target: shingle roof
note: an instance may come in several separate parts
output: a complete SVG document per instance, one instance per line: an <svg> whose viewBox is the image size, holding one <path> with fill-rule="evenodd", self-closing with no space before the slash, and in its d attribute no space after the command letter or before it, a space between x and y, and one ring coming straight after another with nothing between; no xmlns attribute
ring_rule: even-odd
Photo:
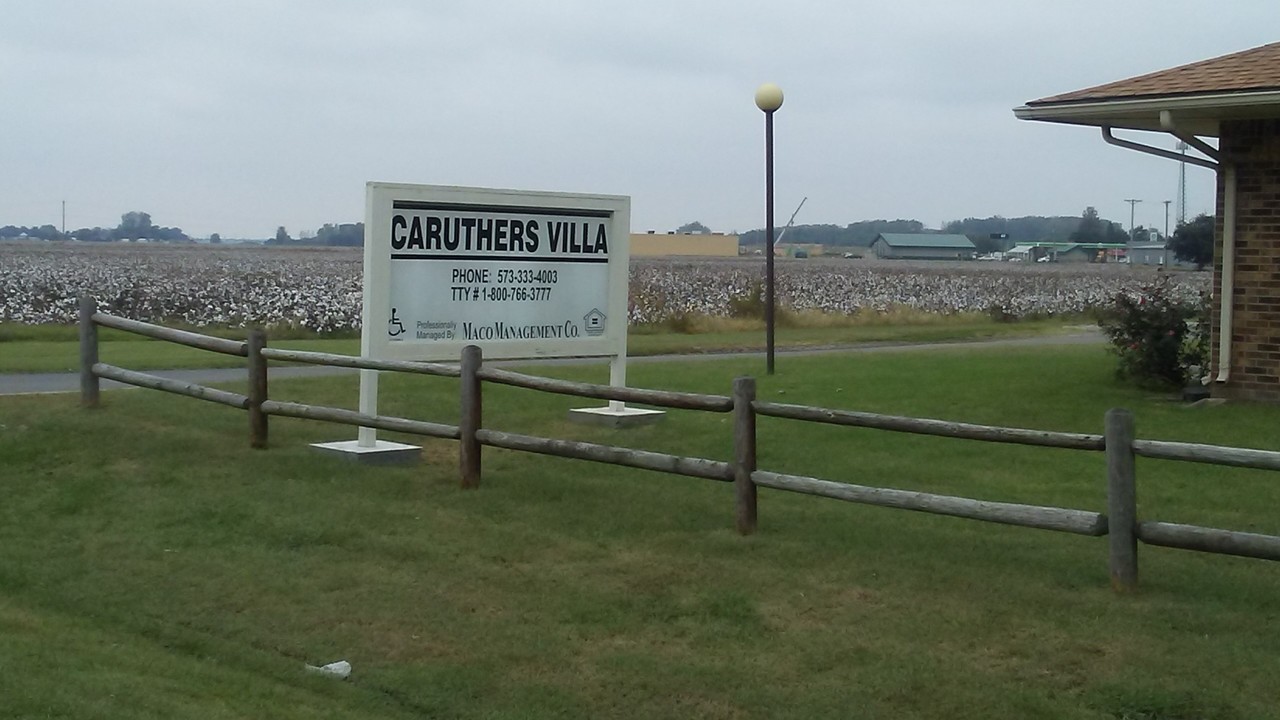
<svg viewBox="0 0 1280 720"><path fill-rule="evenodd" d="M1076 91L1051 96L1028 102L1028 106L1084 101L1100 101L1122 98L1161 97L1246 91L1280 90L1280 41L1243 51Z"/></svg>
<svg viewBox="0 0 1280 720"><path fill-rule="evenodd" d="M882 233L877 237L884 240L890 246L900 248L908 247L927 248L953 248L969 250L974 250L976 246L963 234L925 234L903 233Z"/></svg>
<svg viewBox="0 0 1280 720"><path fill-rule="evenodd" d="M1240 52L1068 93L1042 98L1013 109L1019 119L1091 126L1154 131L1168 131L1170 121L1181 131L1200 136L1218 136L1223 122L1280 118L1280 42Z"/></svg>

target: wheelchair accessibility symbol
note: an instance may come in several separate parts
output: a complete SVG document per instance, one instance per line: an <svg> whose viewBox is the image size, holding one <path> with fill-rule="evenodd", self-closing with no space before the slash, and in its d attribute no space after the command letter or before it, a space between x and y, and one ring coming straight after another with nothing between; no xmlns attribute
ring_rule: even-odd
<svg viewBox="0 0 1280 720"><path fill-rule="evenodd" d="M398 337L406 332L404 325L397 316L397 308L393 307L391 311L391 317L388 323L388 336L392 338Z"/></svg>

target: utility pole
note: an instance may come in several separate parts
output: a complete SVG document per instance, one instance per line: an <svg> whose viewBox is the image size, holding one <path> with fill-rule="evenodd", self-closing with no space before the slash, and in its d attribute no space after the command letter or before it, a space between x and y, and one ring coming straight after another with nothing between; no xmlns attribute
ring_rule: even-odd
<svg viewBox="0 0 1280 720"><path fill-rule="evenodd" d="M1169 267L1169 245L1170 241L1168 233L1169 231L1169 210L1172 200L1165 200L1163 203L1165 207L1165 235L1163 245L1163 256L1162 267Z"/></svg>
<svg viewBox="0 0 1280 720"><path fill-rule="evenodd" d="M1186 161L1181 160L1179 170L1179 191L1177 211L1177 224L1182 226L1186 221L1187 205L1186 196ZM1180 140L1176 146L1177 150L1185 157L1188 147L1187 143Z"/></svg>
<svg viewBox="0 0 1280 720"><path fill-rule="evenodd" d="M66 202L64 199L61 203L62 216L61 219L61 231L64 238L66 234Z"/></svg>
<svg viewBox="0 0 1280 720"><path fill-rule="evenodd" d="M1125 199L1124 201L1130 204L1131 212L1131 218L1129 236L1131 243L1134 239L1134 231L1135 227L1134 218L1134 211L1136 204L1143 201L1140 199Z"/></svg>

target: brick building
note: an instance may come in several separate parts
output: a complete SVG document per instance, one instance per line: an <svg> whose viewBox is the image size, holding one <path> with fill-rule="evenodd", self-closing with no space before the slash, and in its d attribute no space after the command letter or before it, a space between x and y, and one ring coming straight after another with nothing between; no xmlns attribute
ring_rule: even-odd
<svg viewBox="0 0 1280 720"><path fill-rule="evenodd" d="M1213 294L1213 329L1210 376L1213 396L1280 402L1280 43L1273 44L1095 87L1031 101L1013 111L1021 119L1101 127L1104 141L1121 147L1212 168L1218 173ZM1112 135L1112 128L1171 133L1201 154L1183 155ZM1218 138L1217 148L1200 138Z"/></svg>

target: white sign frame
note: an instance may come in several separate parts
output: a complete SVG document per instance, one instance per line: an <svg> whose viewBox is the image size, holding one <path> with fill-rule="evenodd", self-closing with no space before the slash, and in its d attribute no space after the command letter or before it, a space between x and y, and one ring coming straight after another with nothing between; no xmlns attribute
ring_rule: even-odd
<svg viewBox="0 0 1280 720"><path fill-rule="evenodd" d="M512 359L566 357L606 357L610 359L610 385L625 387L629 284L630 197L624 196L370 182L366 186L361 356L374 359L457 362L465 345L480 345L486 359ZM517 215L534 214L590 218L597 223L604 221L608 227L606 308L593 308L604 315L604 331L595 337L584 333L572 338L473 340L392 341L387 326L392 316L393 217L397 203L411 205L415 210L443 208L455 212L476 212ZM360 412L377 415L377 371L361 370ZM360 427L358 445L367 448L376 445L375 429ZM493 259L515 267L536 265L506 253ZM537 268L555 267L557 263L540 257ZM610 402L610 410L623 411L622 403ZM446 259L424 259L423 263L452 262ZM548 322L565 322L564 318L548 318Z"/></svg>
<svg viewBox="0 0 1280 720"><path fill-rule="evenodd" d="M368 358L437 361L456 361L467 344L481 344L486 358L603 357L626 355L630 221L630 198L623 196L561 193L371 182L367 184L364 257L364 307L362 317L362 354ZM569 339L470 341L393 342L383 331L391 315L392 234L392 219L397 203L442 207L447 212L526 213L544 214L552 212L565 216L589 218L596 223L605 220L609 228L607 271L606 307L599 307L607 320L604 333L597 338L584 335ZM492 260L518 268L553 268L558 264L543 257L535 264L512 254L492 254ZM439 265L453 260L427 260L424 264ZM493 305L495 314L503 308Z"/></svg>

